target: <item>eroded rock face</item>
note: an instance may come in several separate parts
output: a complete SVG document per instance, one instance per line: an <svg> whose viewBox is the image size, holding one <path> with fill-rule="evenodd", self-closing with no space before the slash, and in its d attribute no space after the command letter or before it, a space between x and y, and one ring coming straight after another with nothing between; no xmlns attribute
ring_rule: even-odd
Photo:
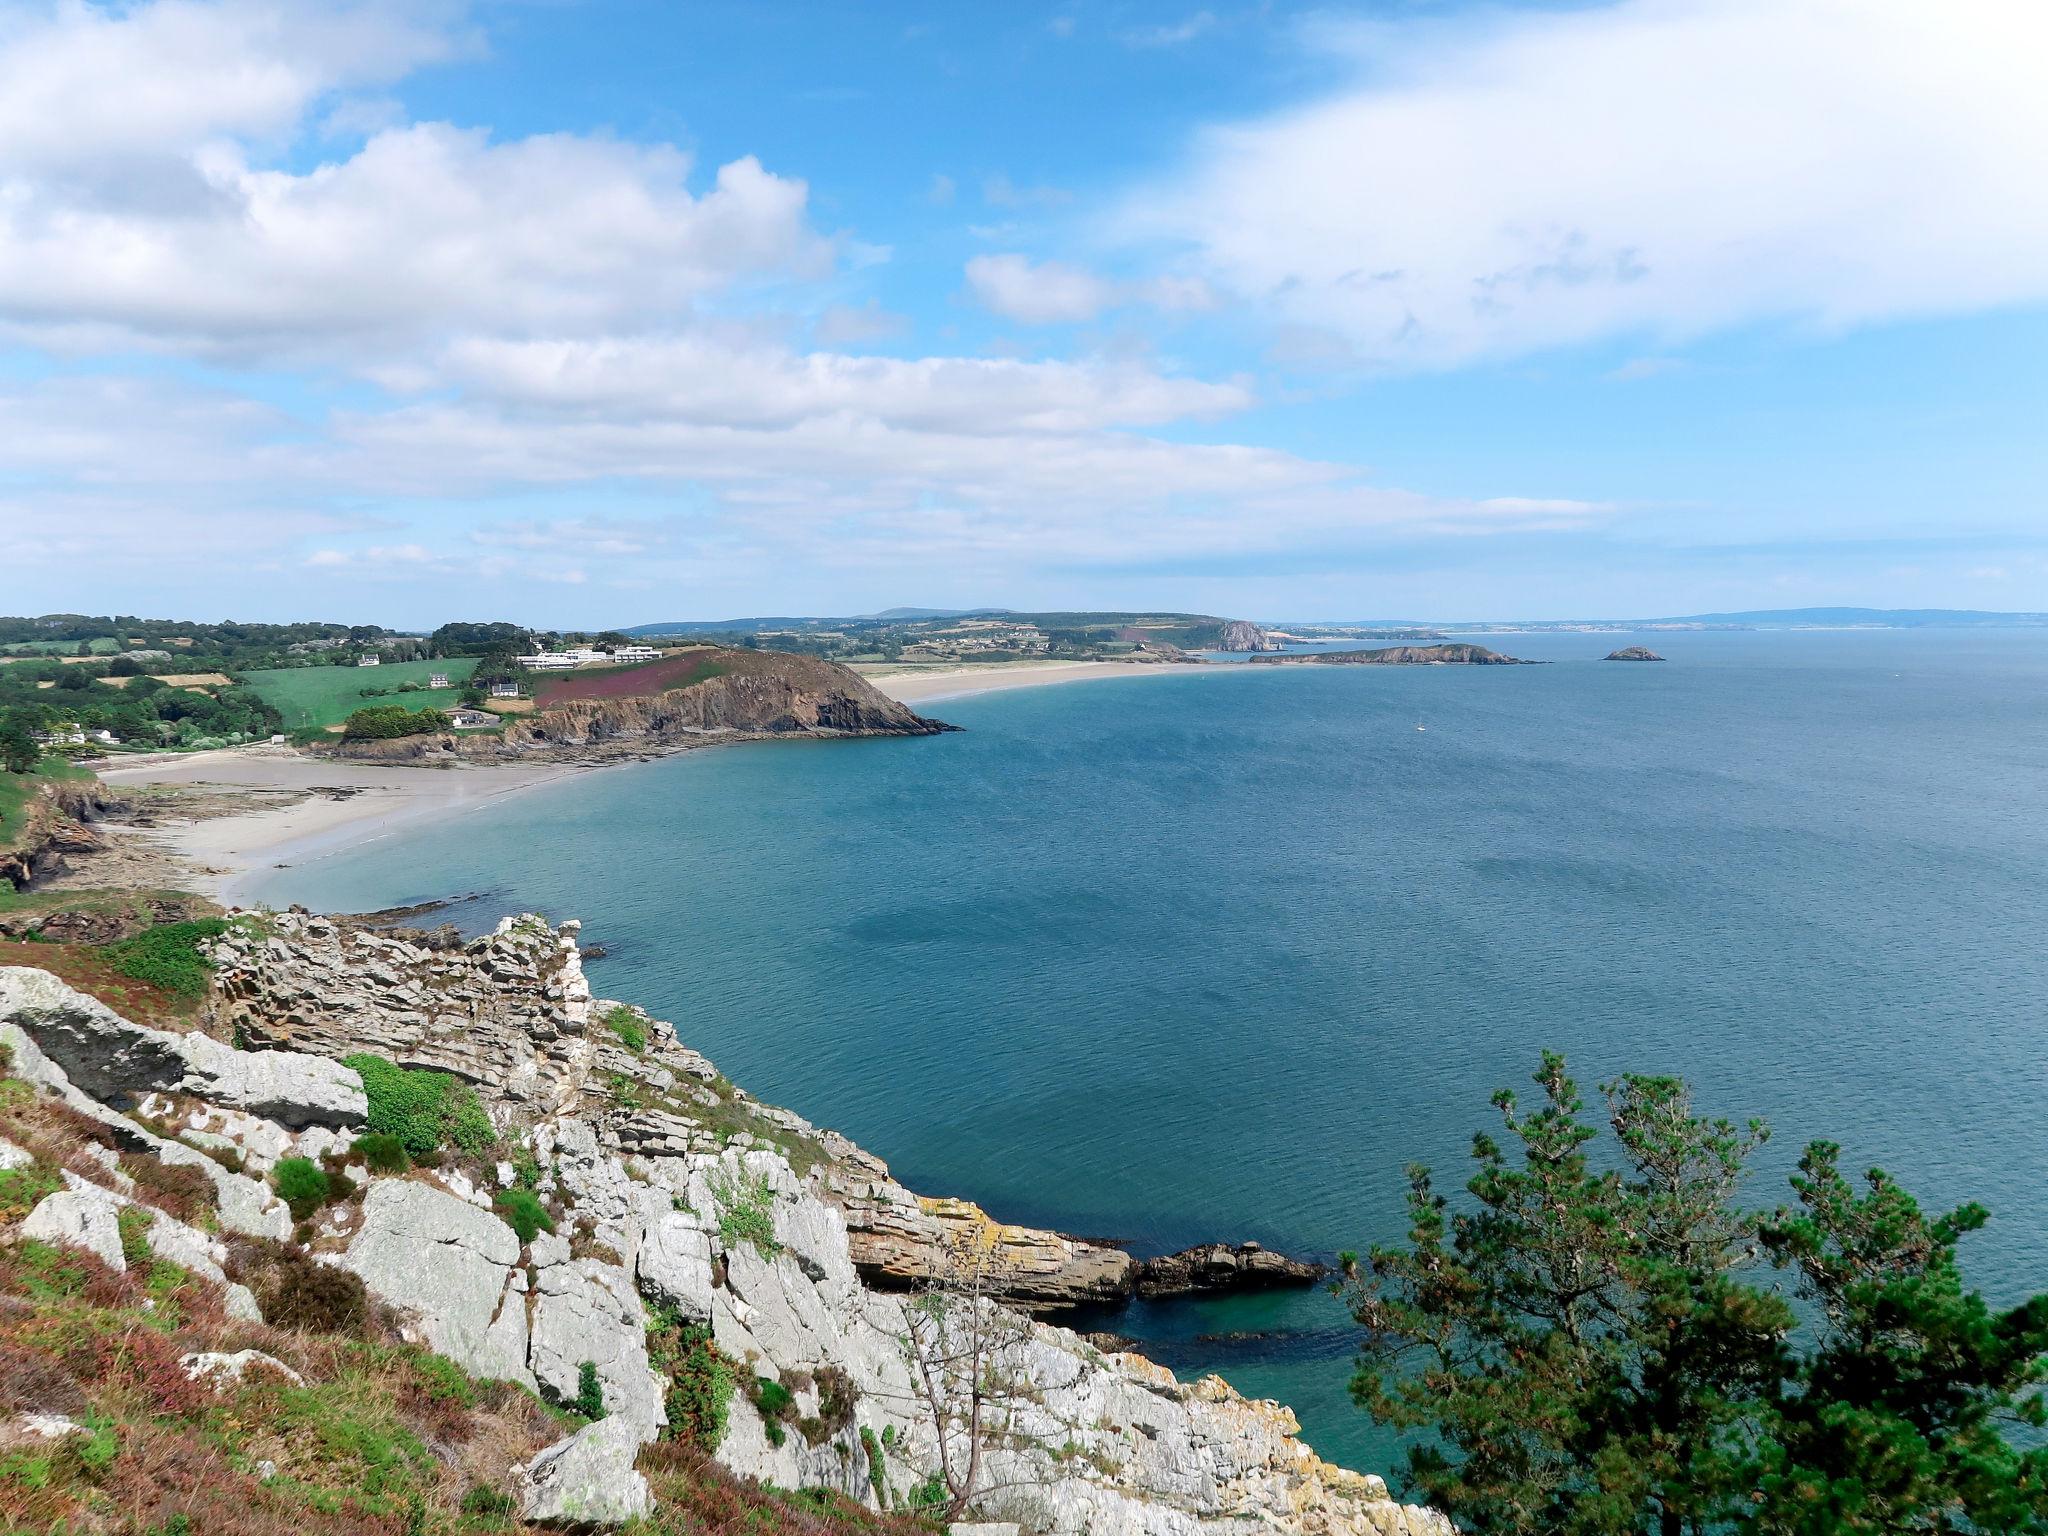
<svg viewBox="0 0 2048 1536"><path fill-rule="evenodd" d="M612 1526L649 1514L653 1506L651 1491L645 1478L633 1466L643 1441L619 1421L606 1418L541 1452L525 1470L522 1503L523 1517L533 1522L571 1526Z"/></svg>

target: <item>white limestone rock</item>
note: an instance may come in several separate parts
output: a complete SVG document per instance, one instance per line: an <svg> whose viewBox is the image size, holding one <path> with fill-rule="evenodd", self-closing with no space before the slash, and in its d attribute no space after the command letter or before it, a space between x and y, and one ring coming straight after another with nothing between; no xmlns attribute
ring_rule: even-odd
<svg viewBox="0 0 2048 1536"><path fill-rule="evenodd" d="M274 1372L296 1385L303 1385L303 1377L294 1369L267 1353L253 1348L232 1352L196 1352L183 1355L180 1363L189 1379L206 1381L217 1390L224 1390L227 1386L240 1383L251 1369Z"/></svg>
<svg viewBox="0 0 2048 1536"><path fill-rule="evenodd" d="M643 1308L624 1270L589 1258L551 1265L540 1270L532 1304L528 1364L537 1383L559 1401L574 1400L579 1390L582 1364L595 1365L607 1414L632 1423L649 1438L665 1421L662 1385L648 1365Z"/></svg>
<svg viewBox="0 0 2048 1536"><path fill-rule="evenodd" d="M412 1314L407 1333L460 1364L473 1375L535 1384L527 1365L528 1342L525 1274L514 1267L521 1251L515 1232L501 1220L425 1183L392 1179L373 1182L363 1201L363 1226L338 1262L359 1276L373 1295Z"/></svg>
<svg viewBox="0 0 2048 1536"><path fill-rule="evenodd" d="M18 1228L24 1237L81 1248L95 1255L112 1269L125 1272L126 1268L118 1222L120 1198L80 1180L74 1187L52 1193L38 1203Z"/></svg>
<svg viewBox="0 0 2048 1536"><path fill-rule="evenodd" d="M614 1526L651 1513L654 1504L650 1487L633 1465L644 1440L640 1430L623 1419L609 1417L592 1424L541 1452L523 1471L522 1513L529 1522L566 1526Z"/></svg>
<svg viewBox="0 0 2048 1536"><path fill-rule="evenodd" d="M636 1275L643 1294L677 1312L686 1322L703 1323L711 1317L713 1289L712 1241L689 1214L671 1211L662 1214L645 1234L638 1257Z"/></svg>

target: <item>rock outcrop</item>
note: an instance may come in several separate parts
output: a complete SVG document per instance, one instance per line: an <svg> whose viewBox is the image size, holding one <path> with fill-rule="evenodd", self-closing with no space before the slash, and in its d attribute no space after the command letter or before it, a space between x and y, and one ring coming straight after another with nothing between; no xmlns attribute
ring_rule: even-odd
<svg viewBox="0 0 2048 1536"><path fill-rule="evenodd" d="M330 751L361 760L457 763L553 755L600 756L658 752L721 741L791 737L924 736L957 728L919 715L844 666L818 658L779 653L735 650L715 652L716 674L682 687L651 693L580 699L508 718L501 730L339 744Z"/></svg>
<svg viewBox="0 0 2048 1536"><path fill-rule="evenodd" d="M1255 656L1249 659L1255 664L1278 665L1538 665L1542 664L1501 654L1479 645L1463 642L1423 645L1403 645L1363 650Z"/></svg>
<svg viewBox="0 0 2048 1536"><path fill-rule="evenodd" d="M408 1335L477 1375L517 1381L561 1402L599 1396L605 1416L529 1460L510 1491L529 1520L577 1528L621 1523L648 1511L651 1490L634 1463L647 1441L673 1433L675 1349L737 1380L715 1455L726 1468L785 1488L826 1488L870 1505L895 1505L930 1478L960 1433L941 1365L938 1412L930 1392L935 1327L972 1330L994 1419L967 1519L1038 1536L1452 1536L1441 1515L1393 1501L1379 1479L1327 1465L1302 1443L1287 1408L1246 1399L1214 1377L1187 1384L1140 1356L1106 1350L997 1301L981 1282L1003 1275L1022 1293L1065 1271L1107 1288L1132 1284L1130 1260L1114 1250L1005 1227L963 1202L918 1200L846 1139L739 1093L659 1019L588 995L571 930L520 917L457 951L438 951L288 913L262 933L232 932L220 941L214 1020L256 1051L138 1029L38 972L0 969L0 1039L15 1049L13 1070L131 1144L267 1192L184 1142L202 1135L233 1147L245 1166L346 1152L355 1131L302 1112L317 1096L244 1087L274 1081L239 1058L336 1056L363 1049L460 1074L492 1115L506 1161L454 1160L363 1180L313 1221L310 1257L354 1273ZM123 1195L72 1179L29 1217L37 1233L120 1257ZM148 1230L204 1275L214 1239L159 1214ZM517 1182L550 1214L554 1230L502 1219L499 1187ZM873 1282L939 1289L937 1307ZM327 1082L290 1065L283 1081Z"/></svg>
<svg viewBox="0 0 2048 1536"><path fill-rule="evenodd" d="M1610 653L1603 659L1610 661L1660 662L1666 659L1644 646L1636 645L1620 648Z"/></svg>
<svg viewBox="0 0 2048 1536"><path fill-rule="evenodd" d="M1279 651L1280 643L1274 640L1258 625L1242 620L1228 620L1223 623L1221 635L1216 649L1233 653Z"/></svg>
<svg viewBox="0 0 2048 1536"><path fill-rule="evenodd" d="M1135 1277L1136 1294L1149 1298L1310 1286L1330 1273L1326 1266L1300 1261L1250 1242L1234 1246L1219 1243L1202 1245L1139 1263Z"/></svg>

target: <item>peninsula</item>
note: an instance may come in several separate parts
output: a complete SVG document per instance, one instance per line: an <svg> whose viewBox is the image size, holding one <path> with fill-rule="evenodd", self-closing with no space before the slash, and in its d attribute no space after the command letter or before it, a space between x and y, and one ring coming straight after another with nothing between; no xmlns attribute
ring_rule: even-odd
<svg viewBox="0 0 2048 1536"><path fill-rule="evenodd" d="M1442 643L1422 645L1400 645L1375 649L1291 654L1263 654L1247 658L1252 665L1380 665L1418 666L1465 665L1541 665L1502 654L1472 643Z"/></svg>

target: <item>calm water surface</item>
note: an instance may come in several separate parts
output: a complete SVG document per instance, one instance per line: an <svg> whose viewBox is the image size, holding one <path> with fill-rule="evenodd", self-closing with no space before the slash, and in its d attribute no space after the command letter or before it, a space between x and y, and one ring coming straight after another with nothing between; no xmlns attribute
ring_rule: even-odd
<svg viewBox="0 0 2048 1536"><path fill-rule="evenodd" d="M1404 1164L1422 1159L1456 1182L1495 1087L1524 1084L1543 1046L1566 1050L1585 1086L1625 1069L1685 1073L1711 1110L1774 1125L1752 1196L1772 1204L1807 1138L1839 1139L1850 1167L1881 1161L1931 1204L1984 1199L1995 1220L1965 1251L1975 1278L2001 1299L2048 1286L2048 1065L2041 1046L2048 987L2048 632L1653 635L1664 666L1600 663L1621 636L1500 636L1489 644L1557 664L1529 669L1238 668L1017 691L927 706L968 731L930 740L743 746L590 775L382 845L278 874L265 899L356 910L481 889L489 915L523 906L585 919L598 992L644 1001L751 1091L855 1136L915 1188L971 1196L1005 1217L1163 1250L1219 1236L1316 1254L1400 1237ZM1117 1320L1180 1370L1220 1369L1244 1390L1289 1400L1324 1453L1372 1467L1389 1453L1343 1399L1350 1336L1335 1302L1316 1294L1142 1309Z"/></svg>

